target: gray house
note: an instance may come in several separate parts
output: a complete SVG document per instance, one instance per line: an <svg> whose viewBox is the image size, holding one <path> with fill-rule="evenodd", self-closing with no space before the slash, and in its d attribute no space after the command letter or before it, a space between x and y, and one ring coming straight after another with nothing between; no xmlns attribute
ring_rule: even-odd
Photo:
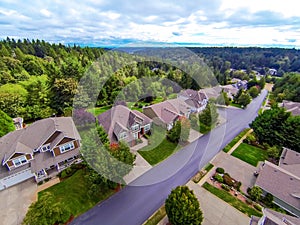
<svg viewBox="0 0 300 225"><path fill-rule="evenodd" d="M299 153L293 151L285 148L282 155L279 166L278 166L267 161L265 161L260 171L255 185L260 187L263 190L264 194L269 193L274 196L274 203L294 215L300 218L300 182Z"/></svg>
<svg viewBox="0 0 300 225"><path fill-rule="evenodd" d="M35 177L37 182L53 176L75 162L80 161L80 155L79 151L80 145L80 136L71 117L57 117L53 118L49 118L37 121L25 128L11 132L0 138L0 156L1 160L0 173L0 190L21 182L30 178Z"/></svg>
<svg viewBox="0 0 300 225"><path fill-rule="evenodd" d="M185 102L190 108L192 113L198 113L205 109L208 101L208 99L207 95L203 92L190 89L186 89L188 90L183 90L179 93L177 94L178 98L183 99Z"/></svg>
<svg viewBox="0 0 300 225"><path fill-rule="evenodd" d="M151 128L152 120L140 112L135 110L131 110L123 105L117 105L98 116L98 120L99 124L103 126L108 135L108 137L111 143L116 143L120 141L124 141L130 145L128 146L132 146L136 144L136 140L140 138L145 134L149 132Z"/></svg>
<svg viewBox="0 0 300 225"><path fill-rule="evenodd" d="M191 112L191 108L183 99L179 98L175 99L173 99L164 101L159 103L148 106L143 108L143 113L147 116L152 119L155 124L165 126L167 130L170 130L178 119L182 116L188 118Z"/></svg>
<svg viewBox="0 0 300 225"><path fill-rule="evenodd" d="M261 218L253 216L252 216L250 221L250 225L299 225L300 223L300 219L296 217L291 216L277 212L276 211L265 208L264 210L263 208L263 215Z"/></svg>

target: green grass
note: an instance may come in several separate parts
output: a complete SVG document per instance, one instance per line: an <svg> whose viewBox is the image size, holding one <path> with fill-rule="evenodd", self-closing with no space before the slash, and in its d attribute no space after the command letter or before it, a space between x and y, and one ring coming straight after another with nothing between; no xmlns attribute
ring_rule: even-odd
<svg viewBox="0 0 300 225"><path fill-rule="evenodd" d="M208 173L214 166L214 165L210 163L209 163L204 167L204 171L205 169Z"/></svg>
<svg viewBox="0 0 300 225"><path fill-rule="evenodd" d="M110 106L104 106L100 107L97 107L86 110L91 113L95 116L97 116L102 113L110 109L112 107Z"/></svg>
<svg viewBox="0 0 300 225"><path fill-rule="evenodd" d="M165 206L161 207L150 219L148 219L146 223L143 224L146 225L157 225L166 215Z"/></svg>
<svg viewBox="0 0 300 225"><path fill-rule="evenodd" d="M260 148L246 144L247 143L241 143L238 147L231 155L242 160L254 166L257 166L258 162L266 160L268 157L267 152L264 150Z"/></svg>
<svg viewBox="0 0 300 225"><path fill-rule="evenodd" d="M211 185L206 182L206 183L203 184L203 187L210 192L226 202L243 213L249 216L250 217L252 215L260 217L262 216L262 213L251 207L247 204L245 203L233 196L231 194L224 190L221 190Z"/></svg>
<svg viewBox="0 0 300 225"><path fill-rule="evenodd" d="M171 142L166 139L164 139L158 146L150 150L149 150L142 149L138 151L143 158L149 163L152 165L155 165L162 161L171 155L176 151L179 149L178 144L174 143ZM149 145L145 147L148 149Z"/></svg>
<svg viewBox="0 0 300 225"><path fill-rule="evenodd" d="M247 128L244 130L238 135L226 146L224 146L226 147L222 150L227 153L243 136L251 129L249 128Z"/></svg>
<svg viewBox="0 0 300 225"><path fill-rule="evenodd" d="M238 108L242 108L242 106L240 104L234 103L231 101L230 102L230 106L237 107Z"/></svg>
<svg viewBox="0 0 300 225"><path fill-rule="evenodd" d="M69 208L70 208L72 215L77 216L85 212L94 206L102 200L106 199L113 194L115 194L113 190L104 191L99 193L96 198L92 199L88 197L87 193L89 189L87 182L84 177L85 173L85 169L79 169L74 175L59 183L46 189L46 190L39 192L38 195L40 197L46 192L51 192L57 201L61 202Z"/></svg>

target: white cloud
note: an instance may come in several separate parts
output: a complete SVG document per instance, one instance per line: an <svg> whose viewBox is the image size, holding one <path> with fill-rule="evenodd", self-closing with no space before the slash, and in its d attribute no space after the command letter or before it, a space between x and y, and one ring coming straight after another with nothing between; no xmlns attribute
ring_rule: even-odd
<svg viewBox="0 0 300 225"><path fill-rule="evenodd" d="M213 0L209 1L201 0L185 2L177 0L146 0L142 1L138 0L125 1L121 0L100 1L96 0L79 1L75 0L71 3L55 0L46 0L41 2L28 1L11 3L4 1L0 4L0 22L1 36L18 36L22 38L37 38L52 41L76 42L77 43L93 41L105 42L121 40L135 40L169 42L203 43L218 44L222 43L235 44L249 44L254 45L267 44L292 44L300 47L300 17L295 0L287 0L283 1L275 0L246 0L242 1L230 0Z"/></svg>
<svg viewBox="0 0 300 225"><path fill-rule="evenodd" d="M41 14L47 17L50 17L52 14L49 10L45 9L41 9L40 12Z"/></svg>

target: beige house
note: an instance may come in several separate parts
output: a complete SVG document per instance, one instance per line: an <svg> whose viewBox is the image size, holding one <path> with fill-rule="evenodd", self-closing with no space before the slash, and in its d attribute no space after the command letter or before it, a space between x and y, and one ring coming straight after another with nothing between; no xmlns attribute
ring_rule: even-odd
<svg viewBox="0 0 300 225"><path fill-rule="evenodd" d="M34 177L37 182L53 176L75 162L80 161L80 154L79 150L80 146L80 136L71 117L56 117L39 120L35 122L28 127L11 132L1 138L0 139L0 156L1 160L0 173L0 190L28 179Z"/></svg>

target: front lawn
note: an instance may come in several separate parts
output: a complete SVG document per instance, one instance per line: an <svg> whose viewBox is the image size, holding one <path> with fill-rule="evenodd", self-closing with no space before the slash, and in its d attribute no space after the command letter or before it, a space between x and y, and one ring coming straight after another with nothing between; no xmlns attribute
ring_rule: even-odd
<svg viewBox="0 0 300 225"><path fill-rule="evenodd" d="M262 216L262 213L251 207L246 203L242 201L231 195L231 194L224 190L221 190L211 185L206 182L207 183L204 183L202 187L226 202L243 213L248 215L250 218L252 215L260 217Z"/></svg>
<svg viewBox="0 0 300 225"><path fill-rule="evenodd" d="M104 106L100 107L97 107L86 110L91 113L96 117L102 113L110 109L112 107L110 106Z"/></svg>
<svg viewBox="0 0 300 225"><path fill-rule="evenodd" d="M179 146L177 143L173 143L169 141L166 139L164 139L158 146L153 148L149 149L149 145L144 148L138 151L141 156L149 163L152 165L155 165L162 161L171 155L177 150L178 150Z"/></svg>
<svg viewBox="0 0 300 225"><path fill-rule="evenodd" d="M148 219L146 223L143 224L146 225L157 225L166 215L165 206L161 207L150 219Z"/></svg>
<svg viewBox="0 0 300 225"><path fill-rule="evenodd" d="M243 136L251 129L249 128L247 128L244 130L238 135L226 146L224 146L226 147L222 150L227 153Z"/></svg>
<svg viewBox="0 0 300 225"><path fill-rule="evenodd" d="M114 190L107 190L98 193L97 197L92 199L87 194L89 187L85 178L86 171L84 169L80 169L72 176L61 182L38 193L38 196L41 197L46 192L50 192L54 197L58 201L70 208L72 215L76 217L77 216L85 212L94 206L99 202L105 199L114 194Z"/></svg>
<svg viewBox="0 0 300 225"><path fill-rule="evenodd" d="M259 161L263 161L269 158L266 151L262 149L245 143L241 143L238 147L231 155L242 160L256 167Z"/></svg>

